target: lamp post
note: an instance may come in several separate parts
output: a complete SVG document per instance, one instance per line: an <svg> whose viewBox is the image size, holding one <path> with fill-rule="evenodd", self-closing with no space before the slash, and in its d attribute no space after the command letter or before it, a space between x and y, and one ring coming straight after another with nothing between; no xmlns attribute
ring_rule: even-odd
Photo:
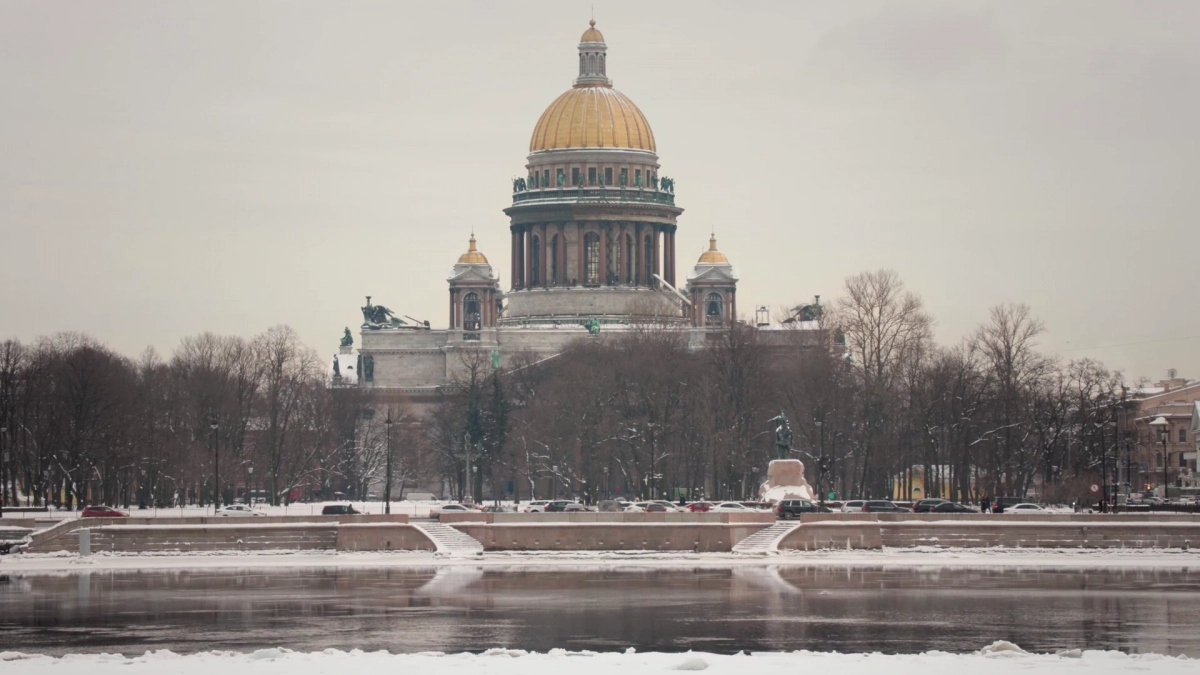
<svg viewBox="0 0 1200 675"><path fill-rule="evenodd" d="M248 492L247 497L248 505L252 510L254 507L254 486L253 479L254 467L249 465L248 469L249 481Z"/></svg>
<svg viewBox="0 0 1200 675"><path fill-rule="evenodd" d="M557 479L558 469L557 465L552 465L552 483L551 498L552 500L557 499Z"/></svg>
<svg viewBox="0 0 1200 675"><path fill-rule="evenodd" d="M818 466L819 472L818 487L819 491L818 498L819 504L823 509L826 492L826 474L829 463L825 455L823 441L824 439L823 422L819 419L813 422L817 428L819 437L819 443Z"/></svg>
<svg viewBox="0 0 1200 675"><path fill-rule="evenodd" d="M1160 416L1149 423L1149 426L1156 428L1158 432L1162 448L1163 467L1163 493L1162 497L1166 502L1167 496L1168 468L1167 444L1169 428L1169 423L1164 416Z"/></svg>
<svg viewBox="0 0 1200 675"><path fill-rule="evenodd" d="M392 454L390 448L391 428L394 423L390 416L390 407L385 420L386 437L385 446L386 457L385 467L385 514L390 514L390 505L392 473Z"/></svg>
<svg viewBox="0 0 1200 675"><path fill-rule="evenodd" d="M7 484L5 478L5 472L8 462L8 453L3 444L4 438L8 427L4 425L0 427L0 517L2 517L7 492L6 491ZM16 498L14 489L14 502Z"/></svg>
<svg viewBox="0 0 1200 675"><path fill-rule="evenodd" d="M214 514L220 506L221 497L220 494L219 471L219 452L217 440L217 431L220 425L214 416L210 422L211 436L214 458Z"/></svg>

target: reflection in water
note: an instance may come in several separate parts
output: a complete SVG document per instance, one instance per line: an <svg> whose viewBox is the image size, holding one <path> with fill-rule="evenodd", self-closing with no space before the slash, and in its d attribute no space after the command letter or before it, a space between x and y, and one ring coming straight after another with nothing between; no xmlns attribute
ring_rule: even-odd
<svg viewBox="0 0 1200 675"><path fill-rule="evenodd" d="M544 651L554 648L730 651L811 649L850 652L970 651L1002 638L1039 652L1078 647L1200 656L1200 573L1185 570L907 569L824 566L780 566L755 568L644 570L451 567L420 569L289 569L226 571L83 572L75 575L8 577L0 585L0 650L52 653L102 651L253 649L276 645L309 652L330 647L399 652L479 650L499 646Z"/></svg>

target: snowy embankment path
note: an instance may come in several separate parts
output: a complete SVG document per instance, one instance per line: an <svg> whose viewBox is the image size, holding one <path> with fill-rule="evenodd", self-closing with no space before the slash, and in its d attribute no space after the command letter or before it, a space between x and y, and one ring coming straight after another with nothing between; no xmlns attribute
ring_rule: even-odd
<svg viewBox="0 0 1200 675"><path fill-rule="evenodd" d="M266 649L251 653L211 652L183 656L164 651L127 658L117 655L70 655L60 658L25 655L12 652L0 653L5 671L25 675L59 675L66 670L99 675L209 675L215 671L229 675L313 675L340 672L418 673L422 675L459 675L466 673L489 675L595 675L659 673L702 670L713 675L774 675L835 672L841 675L927 675L931 673L970 673L974 675L1046 674L1075 672L1088 675L1106 675L1133 671L1164 675L1196 673L1196 660L1155 655L1129 655L1112 651L1071 651L1058 654L1029 654L1008 643L998 642L971 655L936 652L908 655L854 654L803 652L724 655L693 653L606 653L553 651L545 654L495 648L481 654L453 654L427 653L392 655L384 652L336 651L301 653L278 649Z"/></svg>
<svg viewBox="0 0 1200 675"><path fill-rule="evenodd" d="M967 549L910 548L898 549L841 551L789 552L765 555L745 555L728 553L646 552L490 552L468 558L455 558L428 552L337 552L285 551L120 554L98 553L83 559L74 554L20 554L0 557L0 573L71 573L114 570L131 570L305 568L419 568L463 566L505 568L554 567L562 569L637 568L732 568L794 566L899 567L1110 569L1200 569L1200 550L1094 549L1015 549L1011 548Z"/></svg>

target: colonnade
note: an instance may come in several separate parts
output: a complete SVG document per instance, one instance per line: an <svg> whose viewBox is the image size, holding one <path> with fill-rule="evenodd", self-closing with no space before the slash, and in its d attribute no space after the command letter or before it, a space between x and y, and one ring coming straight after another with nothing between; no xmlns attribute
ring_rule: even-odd
<svg viewBox="0 0 1200 675"><path fill-rule="evenodd" d="M511 226L512 289L582 286L589 287L621 285L626 286L654 286L653 275L658 275L675 287L675 225L611 221L596 222L542 223ZM569 255L570 246L575 248L575 256Z"/></svg>

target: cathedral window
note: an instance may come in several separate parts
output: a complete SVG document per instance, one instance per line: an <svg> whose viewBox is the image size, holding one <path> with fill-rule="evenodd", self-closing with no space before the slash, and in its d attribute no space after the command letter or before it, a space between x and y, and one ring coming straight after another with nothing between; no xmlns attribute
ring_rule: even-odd
<svg viewBox="0 0 1200 675"><path fill-rule="evenodd" d="M600 282L600 269L599 265L600 249L600 242L599 237L595 232L590 232L585 235L585 278L584 283L587 285L598 285Z"/></svg>
<svg viewBox="0 0 1200 675"><path fill-rule="evenodd" d="M579 72L580 76L584 75L585 71L585 56L581 53L579 56L580 61L579 66Z"/></svg>
<svg viewBox="0 0 1200 675"><path fill-rule="evenodd" d="M471 292L464 297L463 304L464 309L463 313L464 321L463 328L466 330L476 331L481 329L481 303L478 294Z"/></svg>
<svg viewBox="0 0 1200 675"><path fill-rule="evenodd" d="M705 301L705 325L712 326L717 326L722 325L722 299L720 294L714 292L708 294Z"/></svg>
<svg viewBox="0 0 1200 675"><path fill-rule="evenodd" d="M628 183L628 173L626 168L621 168L619 175L619 183L621 187L626 187Z"/></svg>
<svg viewBox="0 0 1200 675"><path fill-rule="evenodd" d="M580 186L582 182L581 177L581 172L579 168L572 168L572 186Z"/></svg>
<svg viewBox="0 0 1200 675"><path fill-rule="evenodd" d="M596 58L595 54L591 54L588 59L589 61L589 73L596 73Z"/></svg>
<svg viewBox="0 0 1200 675"><path fill-rule="evenodd" d="M607 251L607 259L609 268L606 272L606 283L610 285L620 283L619 272L621 268L621 249L619 239L606 241Z"/></svg>
<svg viewBox="0 0 1200 675"><path fill-rule="evenodd" d="M594 167L588 167L588 185L595 185L597 178L597 169Z"/></svg>
<svg viewBox="0 0 1200 675"><path fill-rule="evenodd" d="M642 173L640 169L636 169L635 172L635 184L638 188L642 186Z"/></svg>
<svg viewBox="0 0 1200 675"><path fill-rule="evenodd" d="M613 184L613 171L611 167L606 167L604 171L604 184L610 186Z"/></svg>
<svg viewBox="0 0 1200 675"><path fill-rule="evenodd" d="M600 74L605 76L606 72L606 55L602 53L599 57L600 59Z"/></svg>
<svg viewBox="0 0 1200 675"><path fill-rule="evenodd" d="M550 187L550 173L548 169L543 171L541 185L542 187L546 188Z"/></svg>

